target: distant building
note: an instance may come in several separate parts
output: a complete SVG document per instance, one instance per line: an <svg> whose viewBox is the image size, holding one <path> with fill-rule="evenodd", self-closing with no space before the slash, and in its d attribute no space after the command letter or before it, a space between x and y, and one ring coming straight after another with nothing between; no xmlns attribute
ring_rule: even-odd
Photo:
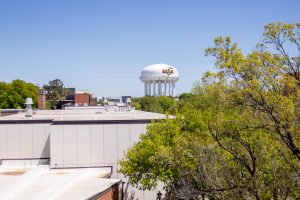
<svg viewBox="0 0 300 200"><path fill-rule="evenodd" d="M75 105L82 106L87 106L91 105L91 101L92 99L93 93L92 93L88 91L76 91L75 96L75 102L74 100Z"/></svg>
<svg viewBox="0 0 300 200"><path fill-rule="evenodd" d="M90 101L90 106L97 106L98 102L98 98L96 97L92 97Z"/></svg>
<svg viewBox="0 0 300 200"><path fill-rule="evenodd" d="M115 105L122 102L121 98L119 97L109 97L105 100L107 100L108 105Z"/></svg>
<svg viewBox="0 0 300 200"><path fill-rule="evenodd" d="M66 100L71 100L75 101L75 97L76 89L74 88L66 88L69 92L69 93L66 98Z"/></svg>
<svg viewBox="0 0 300 200"><path fill-rule="evenodd" d="M58 109L63 109L64 107L71 106L75 106L73 105L80 106L96 106L98 101L97 102L97 97L93 97L93 93L88 91L76 91L76 89L74 88L66 88L68 91L69 92L65 100L63 100L59 101L58 105ZM39 93L38 107L40 110L44 110L45 109L45 105L46 99L45 93L42 93L42 90L40 90Z"/></svg>
<svg viewBox="0 0 300 200"><path fill-rule="evenodd" d="M127 103L125 102L129 99L127 98L131 99L131 96L122 96L121 99L122 97L122 102L125 103Z"/></svg>
<svg viewBox="0 0 300 200"><path fill-rule="evenodd" d="M108 106L109 105L122 105L122 104L126 105L128 99L131 99L131 96L120 96L118 97L110 97L106 98Z"/></svg>

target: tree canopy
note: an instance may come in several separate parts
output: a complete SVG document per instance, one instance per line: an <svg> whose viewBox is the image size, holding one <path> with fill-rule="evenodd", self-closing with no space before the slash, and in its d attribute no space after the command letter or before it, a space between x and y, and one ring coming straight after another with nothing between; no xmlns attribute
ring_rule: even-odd
<svg viewBox="0 0 300 200"><path fill-rule="evenodd" d="M47 101L49 104L50 108L55 109L57 108L60 102L60 101L65 100L67 95L69 94L69 90L64 87L64 82L59 79L54 79L56 80L49 81L48 86L47 84L42 87L47 91L46 93L46 97Z"/></svg>
<svg viewBox="0 0 300 200"><path fill-rule="evenodd" d="M171 109L175 104L175 99L171 97L163 96L156 97L148 96L144 96L146 97L137 98L133 98L131 104L132 105L136 107L136 109L137 109L150 112L165 113L171 110Z"/></svg>
<svg viewBox="0 0 300 200"><path fill-rule="evenodd" d="M300 158L299 154L300 142L300 129L299 125L300 113L299 97L300 93L300 23L294 24L271 23L265 26L264 39L251 53L244 55L236 43L233 43L229 37L219 37L215 39L215 45L206 50L206 55L215 57L216 72L207 72L200 82L196 83L192 91L192 95L182 98L172 108L176 114L176 118L153 123L147 127L147 132L141 136L139 141L130 149L121 163L121 172L127 176L131 184L142 189L151 189L156 186L158 180L166 185L167 199L300 199Z"/></svg>
<svg viewBox="0 0 300 200"><path fill-rule="evenodd" d="M1 82L0 83L0 108L3 109L10 109L25 108L25 99L28 98L32 98L34 103L33 107L37 107L38 91L38 87L31 83L28 83L22 80L18 79L15 79L17 80L13 80L11 83Z"/></svg>

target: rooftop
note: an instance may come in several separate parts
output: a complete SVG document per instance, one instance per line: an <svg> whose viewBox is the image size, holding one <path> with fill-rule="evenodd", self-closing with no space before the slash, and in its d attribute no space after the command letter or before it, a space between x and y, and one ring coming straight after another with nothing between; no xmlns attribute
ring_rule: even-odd
<svg viewBox="0 0 300 200"><path fill-rule="evenodd" d="M112 170L110 167L96 168L53 169L49 169L49 165L45 164L38 164L36 160L3 160L0 166L0 199L16 200L35 199L51 199L55 200L72 199L89 199L100 194L121 180L118 179L110 179L104 178L109 176Z"/></svg>
<svg viewBox="0 0 300 200"><path fill-rule="evenodd" d="M49 120L49 122L58 123L64 121L64 122L79 121L97 121L101 122L118 121L129 121L133 120L135 121L144 120L149 121L154 120L165 119L165 115L163 114L134 110L126 111L119 110L124 108L120 107L114 106L106 109L102 107L89 109L83 109L61 110L40 110L34 111L32 117L25 117L25 113L19 113L3 117L0 118L0 123L12 122L13 121L31 122L44 120Z"/></svg>

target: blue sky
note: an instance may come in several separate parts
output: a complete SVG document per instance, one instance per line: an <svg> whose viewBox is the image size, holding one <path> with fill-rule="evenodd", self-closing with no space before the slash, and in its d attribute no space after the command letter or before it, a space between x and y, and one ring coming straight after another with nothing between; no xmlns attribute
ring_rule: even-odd
<svg viewBox="0 0 300 200"><path fill-rule="evenodd" d="M53 79L58 78L64 81L66 87L75 87L79 90L88 90L94 92L98 96L118 96L123 95L142 96L144 87L139 78L141 69L146 66L157 63L166 63L174 66L179 70L180 79L177 85L177 93L189 92L195 81L199 80L205 71L214 69L214 60L210 57L205 57L204 50L213 45L213 39L218 36L230 36L246 52L251 51L262 38L263 26L268 23L278 21L286 23L300 22L300 0L267 0L237 1L229 0L225 1L160 0L142 1L122 0L118 1L110 0L70 0L66 1L44 0L0 0L0 81L10 81L16 79L20 79L37 84L42 85Z"/></svg>

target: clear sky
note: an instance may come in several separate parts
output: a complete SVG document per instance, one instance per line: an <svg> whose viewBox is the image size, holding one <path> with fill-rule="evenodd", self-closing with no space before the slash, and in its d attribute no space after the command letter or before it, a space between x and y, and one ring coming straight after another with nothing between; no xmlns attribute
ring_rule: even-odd
<svg viewBox="0 0 300 200"><path fill-rule="evenodd" d="M0 81L10 81L16 79L20 79L40 85L46 84L50 80L58 78L64 81L66 87L75 87L79 90L88 90L99 96L119 96L123 95L142 96L144 87L139 78L140 72L145 66L157 63L171 64L179 70L180 79L177 85L177 93L189 92L195 81L199 80L205 71L214 69L213 59L204 55L204 50L208 47L213 45L213 39L218 36L230 36L246 52L251 51L262 38L263 26L268 23L278 21L286 23L300 22L300 0L251 0L247 1L239 0L218 0L197 1L187 0L153 0L143 1L121 0L117 1L111 0L35 0L0 0Z"/></svg>

